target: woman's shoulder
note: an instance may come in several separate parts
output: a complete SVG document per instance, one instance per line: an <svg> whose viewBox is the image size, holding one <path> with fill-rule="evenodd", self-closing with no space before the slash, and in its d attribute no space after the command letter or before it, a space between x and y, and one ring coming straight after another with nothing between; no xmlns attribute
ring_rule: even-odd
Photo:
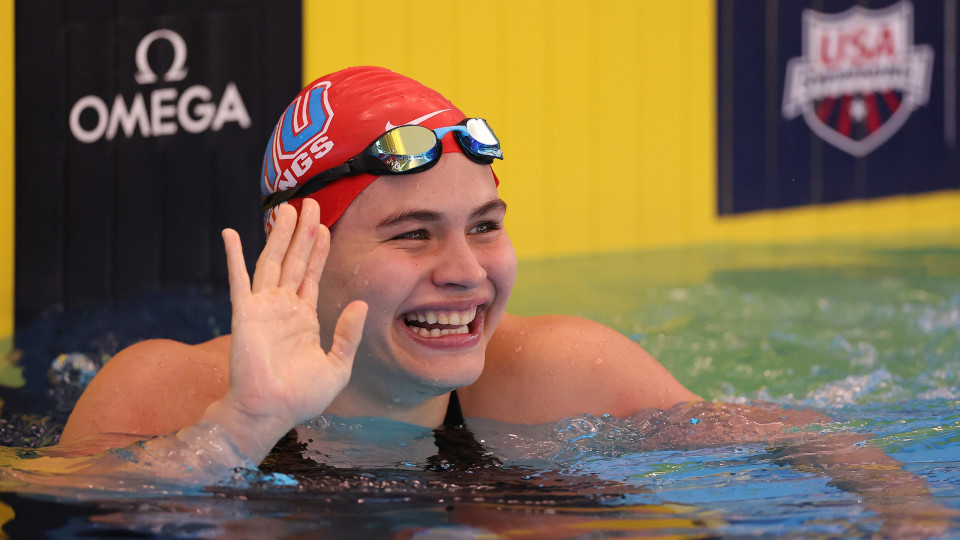
<svg viewBox="0 0 960 540"><path fill-rule="evenodd" d="M193 375L215 375L222 370L225 375L229 367L229 358L231 335L225 335L197 344L190 344L168 339L149 339L134 344L120 351L105 364L94 380L100 379L107 380L118 379L129 382L137 381L144 385L171 383L180 380L186 381ZM217 376L212 378L204 377L203 382L216 382Z"/></svg>
<svg viewBox="0 0 960 540"><path fill-rule="evenodd" d="M638 356L648 360L653 360L640 346L612 328L585 318L567 315L547 315L524 317L506 314L488 346L487 360L496 371L505 369L520 373L525 372L540 376L547 375L544 370L561 376L564 371L557 368L594 371L605 363L615 366L635 361Z"/></svg>
<svg viewBox="0 0 960 540"><path fill-rule="evenodd" d="M210 355L217 356L229 353L229 348L231 341L231 335L227 334L198 344L189 344L174 340L161 338L144 340L131 345L118 352L105 366L109 365L115 358L125 362L158 354L175 353L185 353L192 356L205 356Z"/></svg>
<svg viewBox="0 0 960 540"><path fill-rule="evenodd" d="M599 323L578 317L563 315L524 317L505 315L488 346L483 373L475 383L459 391L465 415L485 417L503 421L531 424L553 421L582 414L628 416L649 407L665 408L680 402L700 399L682 385L655 359L636 343L617 331Z"/></svg>
<svg viewBox="0 0 960 540"><path fill-rule="evenodd" d="M62 440L68 442L84 436L101 433L127 433L149 436L170 432L190 424L192 420L199 419L206 407L225 393L229 385L229 360L230 336L222 336L203 343L192 345L168 339L150 339L132 345L120 351L106 363L81 395L64 429Z"/></svg>

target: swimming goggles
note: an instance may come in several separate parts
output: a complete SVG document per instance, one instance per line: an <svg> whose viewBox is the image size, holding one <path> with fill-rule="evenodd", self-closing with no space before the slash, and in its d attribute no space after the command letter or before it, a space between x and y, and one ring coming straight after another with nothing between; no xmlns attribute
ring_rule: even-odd
<svg viewBox="0 0 960 540"><path fill-rule="evenodd" d="M262 199L262 207L265 211L291 199L310 195L337 179L366 173L377 175L402 175L426 171L438 162L442 154L442 138L452 131L456 141L468 158L480 164L491 164L494 158L503 159L499 141L485 120L478 118L468 118L453 126L431 129L417 125L404 125L393 128L377 138L365 149L342 165L320 172L294 188L273 193Z"/></svg>

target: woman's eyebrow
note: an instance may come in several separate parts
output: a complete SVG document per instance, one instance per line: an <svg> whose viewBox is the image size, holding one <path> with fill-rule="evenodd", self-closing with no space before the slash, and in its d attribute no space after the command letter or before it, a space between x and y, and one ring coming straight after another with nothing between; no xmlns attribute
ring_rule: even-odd
<svg viewBox="0 0 960 540"><path fill-rule="evenodd" d="M507 207L506 203L501 199L497 198L482 205L473 211L470 216L471 219L475 219L493 211L501 211L505 212Z"/></svg>
<svg viewBox="0 0 960 540"><path fill-rule="evenodd" d="M379 229L390 227L405 222L422 222L435 223L442 220L442 215L438 212L426 210L409 210L407 211L401 210L392 214L379 222L376 227Z"/></svg>
<svg viewBox="0 0 960 540"><path fill-rule="evenodd" d="M388 216L379 222L375 228L379 229L391 227L405 222L434 223L440 222L443 218L441 213L429 210L401 210ZM471 212L470 219L475 219L493 211L506 211L507 205L502 199L497 198L483 204Z"/></svg>

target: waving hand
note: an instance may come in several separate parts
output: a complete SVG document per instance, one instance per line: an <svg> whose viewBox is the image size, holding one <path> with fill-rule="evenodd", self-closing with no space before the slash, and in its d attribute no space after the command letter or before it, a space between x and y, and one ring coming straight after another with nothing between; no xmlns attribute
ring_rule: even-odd
<svg viewBox="0 0 960 540"><path fill-rule="evenodd" d="M257 263L252 283L246 271L239 235L228 228L223 234L227 257L233 311L230 368L230 389L225 397L208 407L204 420L216 422L229 432L235 445L254 461L258 461L283 434L297 424L321 414L349 381L354 355L359 344L367 306L359 301L348 304L339 318L329 352L325 352L320 340L316 310L319 279L329 250L330 236L328 229L319 223L319 208L314 200L305 199L298 221L296 211L289 205L281 205L273 231Z"/></svg>

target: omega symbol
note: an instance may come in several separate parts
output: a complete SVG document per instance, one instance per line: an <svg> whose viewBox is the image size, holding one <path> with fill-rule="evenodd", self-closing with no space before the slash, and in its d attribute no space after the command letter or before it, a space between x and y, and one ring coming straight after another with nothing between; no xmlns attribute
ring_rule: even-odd
<svg viewBox="0 0 960 540"><path fill-rule="evenodd" d="M75 139L82 143L93 143L102 139L113 140L119 135L129 139L138 134L143 138L175 135L181 131L194 134L209 131L219 132L226 124L235 124L242 129L249 129L251 120L236 83L229 80L218 98L207 85L195 84L183 89L170 86L136 92L129 100L120 93L116 94L111 103L98 95L85 95L76 101L70 111L68 119L69 128ZM169 29L159 29L146 34L140 41L134 53L134 58L137 70L133 77L139 85L158 83L158 74L151 68L148 58L149 49L156 40L165 40L173 46L173 62L162 76L163 83L173 83L184 80L186 76L187 44L181 35ZM87 117L87 122L81 122L81 116Z"/></svg>
<svg viewBox="0 0 960 540"><path fill-rule="evenodd" d="M187 53L187 47L183 38L177 33L168 29L158 29L146 35L138 44L135 54L135 60L138 71L135 75L136 82L142 85L157 82L157 75L150 67L147 57L148 51L153 42L159 39L164 39L172 45L174 52L173 63L163 77L164 82L173 82L183 80L188 72L185 68Z"/></svg>

